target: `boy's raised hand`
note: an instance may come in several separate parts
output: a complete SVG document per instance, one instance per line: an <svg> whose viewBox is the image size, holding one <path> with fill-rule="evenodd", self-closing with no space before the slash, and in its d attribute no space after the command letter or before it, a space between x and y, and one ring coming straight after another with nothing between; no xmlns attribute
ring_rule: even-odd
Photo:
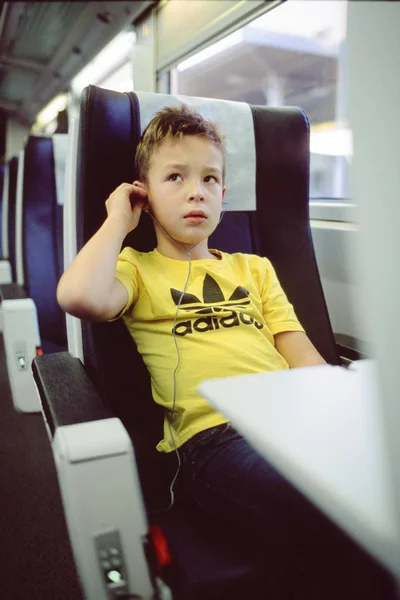
<svg viewBox="0 0 400 600"><path fill-rule="evenodd" d="M127 183L123 183L114 190L105 202L108 218L116 221L126 228L126 234L135 229L138 225L143 207L147 204L147 190L145 184L139 181L135 181L131 184Z"/></svg>

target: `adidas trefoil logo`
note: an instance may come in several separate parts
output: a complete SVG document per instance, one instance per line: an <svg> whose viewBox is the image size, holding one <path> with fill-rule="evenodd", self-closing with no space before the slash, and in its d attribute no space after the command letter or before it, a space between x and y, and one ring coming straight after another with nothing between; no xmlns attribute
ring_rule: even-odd
<svg viewBox="0 0 400 600"><path fill-rule="evenodd" d="M228 300L226 300L220 287L215 279L207 273L203 283L203 302L196 296L185 292L181 301L182 292L171 287L171 295L175 305L179 304L179 308L183 310L192 311L202 315L210 315L205 317L201 317L193 321L189 320L180 323L173 328L172 332L182 337L195 331L202 333L208 331L219 329L221 327L228 328L243 325L254 325L258 329L262 329L264 325L252 317L240 311L230 310L223 317L214 314L223 311L225 314L229 308L234 307L243 308L250 304L249 291L242 286L238 286L231 295Z"/></svg>

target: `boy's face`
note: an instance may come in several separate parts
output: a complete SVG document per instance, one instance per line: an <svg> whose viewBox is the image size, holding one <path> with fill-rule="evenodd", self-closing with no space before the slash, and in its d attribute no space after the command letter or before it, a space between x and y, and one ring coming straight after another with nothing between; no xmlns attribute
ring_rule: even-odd
<svg viewBox="0 0 400 600"><path fill-rule="evenodd" d="M219 221L225 189L222 182L223 158L221 151L210 141L198 136L191 135L176 139L167 139L156 149L151 157L147 178L147 187L149 204L154 216L172 237L183 244L194 244L207 238L215 229ZM155 224L158 242L167 235Z"/></svg>

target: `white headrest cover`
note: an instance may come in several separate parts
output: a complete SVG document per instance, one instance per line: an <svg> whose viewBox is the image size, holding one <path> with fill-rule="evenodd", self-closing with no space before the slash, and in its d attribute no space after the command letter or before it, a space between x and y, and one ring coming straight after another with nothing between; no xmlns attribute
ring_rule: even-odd
<svg viewBox="0 0 400 600"><path fill-rule="evenodd" d="M226 152L226 173L225 184L227 188L225 199L226 204L225 209L233 211L256 210L256 166L254 128L250 106L246 103L204 98L143 92L135 92L139 100L140 110L141 134L156 113L166 106L177 106L183 103L196 110L206 119L216 123L221 133L225 136Z"/></svg>
<svg viewBox="0 0 400 600"><path fill-rule="evenodd" d="M66 164L68 141L68 134L53 134L52 138L53 142L53 149L55 169L56 190L57 196L57 204L62 205L64 204L64 188Z"/></svg>

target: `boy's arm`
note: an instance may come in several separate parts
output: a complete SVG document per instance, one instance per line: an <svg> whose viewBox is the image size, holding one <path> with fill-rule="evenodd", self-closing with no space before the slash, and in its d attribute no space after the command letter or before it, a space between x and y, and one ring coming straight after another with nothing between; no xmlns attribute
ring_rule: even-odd
<svg viewBox="0 0 400 600"><path fill-rule="evenodd" d="M291 368L301 367L326 364L326 362L319 353L305 333L294 331L289 331L285 332L280 332L274 336L276 349L283 357Z"/></svg>
<svg viewBox="0 0 400 600"><path fill-rule="evenodd" d="M57 290L57 299L62 309L77 317L97 321L102 321L112 318L122 310L128 301L128 292L120 281L115 278L117 262L122 243L128 232L136 228L139 221L147 192L143 184L138 181L133 184L123 183L112 193L106 202L107 218L99 230L84 246L60 279ZM131 197L136 197L137 202L131 207Z"/></svg>

